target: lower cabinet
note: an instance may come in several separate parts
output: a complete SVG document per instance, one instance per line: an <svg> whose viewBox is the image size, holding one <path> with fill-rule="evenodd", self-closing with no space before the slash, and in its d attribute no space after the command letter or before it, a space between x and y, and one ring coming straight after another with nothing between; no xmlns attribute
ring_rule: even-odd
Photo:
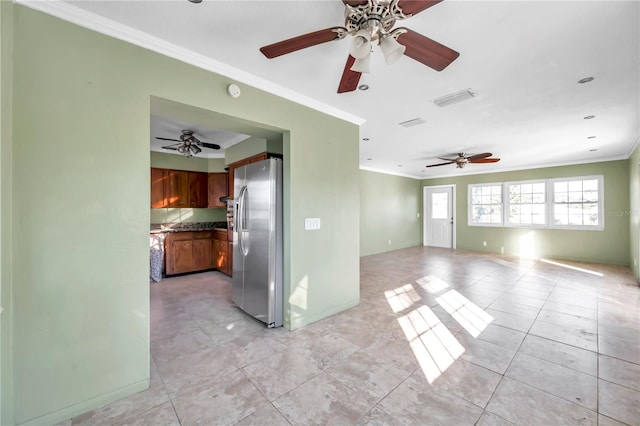
<svg viewBox="0 0 640 426"><path fill-rule="evenodd" d="M232 267L232 263L231 259L232 251L229 243L227 240L227 231L214 231L213 248L214 267L224 274L231 275Z"/></svg>
<svg viewBox="0 0 640 426"><path fill-rule="evenodd" d="M169 234L165 241L166 274L171 275L210 269L214 267L212 253L212 235L211 231L202 231L200 232L178 232Z"/></svg>

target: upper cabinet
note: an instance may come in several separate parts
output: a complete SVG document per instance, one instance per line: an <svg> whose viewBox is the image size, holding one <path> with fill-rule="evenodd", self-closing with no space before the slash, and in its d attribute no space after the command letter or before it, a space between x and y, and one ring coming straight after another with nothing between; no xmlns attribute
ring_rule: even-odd
<svg viewBox="0 0 640 426"><path fill-rule="evenodd" d="M156 168L151 168L151 208L221 208L227 206L219 201L220 197L227 196L227 173L211 173L175 170Z"/></svg>
<svg viewBox="0 0 640 426"><path fill-rule="evenodd" d="M220 198L228 195L228 174L224 172L222 173L208 173L208 208L222 208L226 207L226 203L220 201Z"/></svg>

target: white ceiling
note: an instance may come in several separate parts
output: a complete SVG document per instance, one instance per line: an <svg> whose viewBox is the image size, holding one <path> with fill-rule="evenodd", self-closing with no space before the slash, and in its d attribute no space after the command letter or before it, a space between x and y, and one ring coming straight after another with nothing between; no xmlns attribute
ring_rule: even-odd
<svg viewBox="0 0 640 426"><path fill-rule="evenodd" d="M396 24L410 28L459 52L461 56L442 72L437 72L405 56L394 65L385 65L379 48L374 48L370 74L364 74L359 82L369 84L370 90L339 94L335 93L348 54L349 38L316 46L273 59L267 59L257 50L262 46L316 30L344 25L344 6L340 0L244 1L205 0L197 5L184 0L147 1L17 1L22 4L219 72L238 82L253 85L361 124L360 141L360 167L419 178L539 167L627 158L640 137L640 3L636 1L445 1ZM441 161L436 158L459 152L470 154L489 152L502 159L498 164L471 164L462 170L452 165L426 169L424 165ZM433 99L468 88L477 93L477 98L443 108L433 105ZM406 129L398 123L420 117L426 123ZM594 81L578 85L577 80L592 76Z"/></svg>

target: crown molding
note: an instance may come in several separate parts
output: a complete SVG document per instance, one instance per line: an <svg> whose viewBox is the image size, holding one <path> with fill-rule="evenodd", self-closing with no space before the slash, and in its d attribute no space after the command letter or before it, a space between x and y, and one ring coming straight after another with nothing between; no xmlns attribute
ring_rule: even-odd
<svg viewBox="0 0 640 426"><path fill-rule="evenodd" d="M280 97L354 124L360 126L367 120L313 99L239 69L220 62L136 29L82 9L60 0L12 0L17 4L33 9L85 28L135 45L208 71L213 72Z"/></svg>

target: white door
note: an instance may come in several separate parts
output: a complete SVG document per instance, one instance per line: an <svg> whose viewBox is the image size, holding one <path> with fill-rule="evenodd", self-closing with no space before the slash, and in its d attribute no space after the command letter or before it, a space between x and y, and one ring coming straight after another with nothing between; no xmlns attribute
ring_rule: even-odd
<svg viewBox="0 0 640 426"><path fill-rule="evenodd" d="M454 220L455 216L453 207L454 205L454 186L443 186L439 187L424 187L424 245L437 247L454 248Z"/></svg>

